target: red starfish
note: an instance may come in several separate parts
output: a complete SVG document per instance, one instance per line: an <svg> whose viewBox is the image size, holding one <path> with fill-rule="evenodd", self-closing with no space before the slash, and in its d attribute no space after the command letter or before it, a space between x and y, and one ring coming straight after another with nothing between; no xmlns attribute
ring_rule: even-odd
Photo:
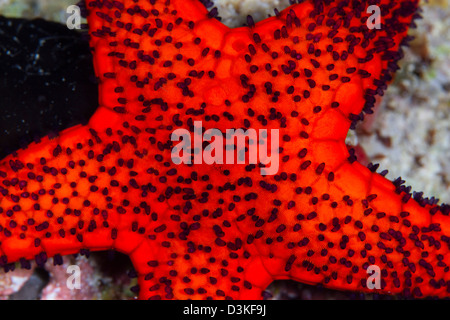
<svg viewBox="0 0 450 320"><path fill-rule="evenodd" d="M381 270L381 287L377 293L401 293L407 296L447 296L450 289L447 263L450 229L449 207L410 193L400 180L391 182L375 172L377 166L363 167L343 143L349 127L374 105L374 96L383 92L401 56L399 49L416 9L417 1L378 1L381 12L381 29L369 29L366 24L368 3L356 1L312 1L294 5L273 17L256 24L250 18L246 27L231 30L213 18L217 11L208 12L199 2L190 0L87 1L90 12L89 22L96 72L100 80L100 105L88 125L70 128L55 139L46 139L4 159L0 165L0 253L3 266L19 260L26 268L28 258L42 263L53 255L57 264L61 256L87 250L116 249L129 255L139 275L140 298L186 299L261 298L263 290L275 279L290 279L345 290L367 291L367 267L377 265ZM174 165L171 158L171 134L177 128L193 129L194 121L202 121L204 129L280 129L280 166L277 174L264 176L255 164Z"/></svg>

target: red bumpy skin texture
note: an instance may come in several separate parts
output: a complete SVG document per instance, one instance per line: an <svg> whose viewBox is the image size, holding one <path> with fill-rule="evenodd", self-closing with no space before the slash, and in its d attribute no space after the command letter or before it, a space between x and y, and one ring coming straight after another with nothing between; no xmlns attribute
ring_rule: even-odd
<svg viewBox="0 0 450 320"><path fill-rule="evenodd" d="M191 0L87 1L88 18L96 72L100 80L100 98L98 110L87 125L70 128L53 140L46 139L4 159L0 165L0 262L7 270L15 260L27 267L27 259L35 259L41 264L54 255L56 264L62 255L88 250L116 249L129 255L139 275L140 299L258 299L274 279L290 279L340 289L415 296L448 296L450 287L449 264L450 219L447 206L437 206L433 200L411 195L398 179L393 183L376 173L376 167L365 168L348 152L344 142L349 127L363 112L370 112L376 94L382 94L401 56L399 50L417 8L417 1L327 1L313 0L295 5L255 25L250 18L248 27L230 29L222 24L197 1ZM277 175L262 176L257 164L174 165L171 159L171 133L178 128L192 129L195 120L201 120L205 129L216 128L224 131L229 128L280 129L280 166ZM381 29L368 29L366 9L372 3L381 8ZM378 265L381 271L381 289L367 290L368 265Z"/></svg>

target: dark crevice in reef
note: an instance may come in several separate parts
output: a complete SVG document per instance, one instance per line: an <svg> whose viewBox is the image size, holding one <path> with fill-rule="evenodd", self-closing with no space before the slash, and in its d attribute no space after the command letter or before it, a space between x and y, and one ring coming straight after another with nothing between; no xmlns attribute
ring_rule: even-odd
<svg viewBox="0 0 450 320"><path fill-rule="evenodd" d="M70 30L64 25L39 19L32 20L0 18L0 159L17 149L26 147L29 143L47 135L54 136L63 129L82 123L86 123L97 107L98 101L98 92L92 62L92 58L87 39L79 32Z"/></svg>
<svg viewBox="0 0 450 320"><path fill-rule="evenodd" d="M118 275L126 273L134 277L134 270L130 258L126 255L117 251L113 250L94 252L93 251L91 259L95 259L97 263L101 269L100 271L107 276L114 278Z"/></svg>

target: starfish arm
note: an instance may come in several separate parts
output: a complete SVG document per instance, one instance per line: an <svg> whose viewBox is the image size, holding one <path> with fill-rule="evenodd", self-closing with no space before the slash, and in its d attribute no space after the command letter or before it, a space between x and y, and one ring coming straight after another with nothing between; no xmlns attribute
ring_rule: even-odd
<svg viewBox="0 0 450 320"><path fill-rule="evenodd" d="M268 273L258 255L251 255L252 248L232 247L236 243L217 240L213 242L209 241L203 231L195 230L195 221L189 233L184 230L189 240L185 243L169 239L164 242L162 246L156 246L156 241L149 241L141 245L134 253L130 255L134 265L138 272L140 298L153 300L168 299L261 299L265 289L273 279L272 275ZM149 259L149 252L154 252L153 257ZM185 234L183 232L180 238L184 238ZM216 249L220 244L221 250Z"/></svg>
<svg viewBox="0 0 450 320"><path fill-rule="evenodd" d="M352 163L347 160L332 172L332 179L326 171L298 187L295 193L288 196L292 205L279 210L286 213L270 229L264 228L264 241L254 242L259 248L264 266L273 279L290 279L312 284L319 283L334 289L390 294L400 294L406 297L423 297L427 296L446 297L449 291L449 239L450 207L446 205L436 205L435 199L423 199L420 195L413 198L410 192L399 180L392 182L356 162ZM259 228L247 231L253 235Z"/></svg>
<svg viewBox="0 0 450 320"><path fill-rule="evenodd" d="M121 119L140 116L140 120L147 124L161 124L162 110L150 112L152 105L159 104L163 107L174 106L164 116L168 119L168 114L173 113L179 103L187 99L193 104L200 101L202 97L192 97L189 80L199 83L198 90L203 89L207 95L208 80L199 81L205 73L217 69L219 63L211 58L215 53L213 49L221 47L224 36L230 29L211 17L202 4L196 1L153 1L134 3L115 1L87 1L87 7L91 12L88 17L91 40L91 45L94 51L94 67L99 78L100 110L106 109L112 112L112 117L119 115ZM104 110L100 117L92 119L91 125L95 127L111 126L103 116L111 114ZM204 71L200 75L194 73L199 69Z"/></svg>
<svg viewBox="0 0 450 320"><path fill-rule="evenodd" d="M404 1L397 3L385 1L379 3L379 26L368 28L373 22L366 2L351 6L347 1L325 3L320 1L308 2L292 6L273 17L247 27L230 29L211 17L199 1L174 1L169 2L153 1L148 3L130 4L126 2L88 1L88 8L96 12L89 15L89 24L92 37L91 44L95 51L94 62L100 82L100 108L106 108L117 113L137 114L141 112L144 98L147 105L164 96L163 102L169 105L179 106L180 102L186 100L192 105L204 103L223 108L227 102L233 102L233 109L264 108L271 102L284 105L284 110L296 110L300 104L312 114L318 106L324 111L332 108L341 116L354 122L362 118L363 112L370 113L377 95L382 95L392 77L392 73L398 69L396 63L402 56L398 49L405 39L407 30L417 6L417 1ZM105 112L98 121L91 121L99 125L107 123L104 119ZM127 85L131 80L135 85L131 87ZM266 93L255 95L256 90ZM334 131L335 127L331 126L329 131Z"/></svg>
<svg viewBox="0 0 450 320"><path fill-rule="evenodd" d="M145 197L145 187L139 190L133 177L136 173L130 169L132 161L126 154L135 150L131 144L119 146L120 139L108 132L99 134L88 125L84 126L79 125L61 132L57 138L43 138L41 142L34 143L1 161L0 166L1 185L0 210L0 253L3 266L20 260L23 266L28 266L26 260L35 259L40 265L50 257L57 255L56 264L61 262L60 256L89 250L93 251L115 249L130 254L141 244L143 236L136 229L136 224L143 221L135 216L130 220L124 212L131 211L135 213L144 212L146 216L151 214L150 207L138 204L131 206L127 200L117 200L117 195L123 193L136 194ZM147 217L140 227L148 226L149 222ZM125 182L118 177L128 177Z"/></svg>

